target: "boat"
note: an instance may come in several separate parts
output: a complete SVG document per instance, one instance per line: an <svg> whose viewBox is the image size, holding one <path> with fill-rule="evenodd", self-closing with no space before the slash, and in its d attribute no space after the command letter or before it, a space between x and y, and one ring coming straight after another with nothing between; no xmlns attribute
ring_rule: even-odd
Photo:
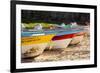
<svg viewBox="0 0 100 73"><path fill-rule="evenodd" d="M24 53L28 50L32 48L33 48L36 49L34 48L44 50L48 44L54 36L54 34L47 35L39 34L34 34L37 36L30 36L22 37L21 40L22 49L22 53ZM25 33L24 32L24 34L25 34ZM32 33L32 35L33 35L33 34Z"/></svg>
<svg viewBox="0 0 100 73"><path fill-rule="evenodd" d="M54 37L52 38L52 43L53 43L53 45L52 48L59 49L59 48L67 48L67 47L69 44L72 44L76 40L77 37L81 41L80 38L82 38L83 39L83 35L81 34L82 36L79 35L78 34L80 34L83 30L75 29L75 30L72 30L72 29L71 30L67 30L67 31L66 30L65 31L62 31L55 35ZM77 35L78 35L78 36ZM77 41L78 41L78 40Z"/></svg>
<svg viewBox="0 0 100 73"><path fill-rule="evenodd" d="M21 34L22 39L21 37L22 52L24 55L25 53L28 54L26 52L30 53L29 49L30 50L32 51L35 50L35 52L33 53L31 53L31 56L35 56L40 54L47 48L51 48L51 49L55 48L53 49L67 48L67 47L70 43L70 41L71 43L74 37L75 39L76 35L77 34L84 31L82 28L78 28L66 29L65 28L63 29L59 28L61 29L57 28L59 29L55 29L51 30L51 29L46 30L48 29L44 30L34 30L30 29L32 30L22 31ZM38 53L36 51L37 49ZM28 55L29 57L30 55L30 54Z"/></svg>

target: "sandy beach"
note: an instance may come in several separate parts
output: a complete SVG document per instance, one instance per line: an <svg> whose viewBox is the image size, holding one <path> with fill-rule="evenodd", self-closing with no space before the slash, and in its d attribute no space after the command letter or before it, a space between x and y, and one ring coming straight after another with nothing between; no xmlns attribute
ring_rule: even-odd
<svg viewBox="0 0 100 73"><path fill-rule="evenodd" d="M90 46L89 48L90 44L90 41L89 36L86 35L83 40L79 43L74 45L70 45L66 48L56 49L49 49L43 50L45 51L41 54L37 56L33 57L26 58L22 58L22 63L31 62L39 62L54 61L58 61L67 60L65 61L69 60L73 61L71 60L76 60L89 59L90 57Z"/></svg>

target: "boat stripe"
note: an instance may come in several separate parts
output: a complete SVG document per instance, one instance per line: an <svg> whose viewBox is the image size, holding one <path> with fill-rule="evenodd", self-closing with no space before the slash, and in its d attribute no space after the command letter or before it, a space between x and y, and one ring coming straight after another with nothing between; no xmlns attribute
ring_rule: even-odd
<svg viewBox="0 0 100 73"><path fill-rule="evenodd" d="M68 34L57 36L55 36L51 39L54 40L59 40L71 38L75 37L75 33L73 34Z"/></svg>

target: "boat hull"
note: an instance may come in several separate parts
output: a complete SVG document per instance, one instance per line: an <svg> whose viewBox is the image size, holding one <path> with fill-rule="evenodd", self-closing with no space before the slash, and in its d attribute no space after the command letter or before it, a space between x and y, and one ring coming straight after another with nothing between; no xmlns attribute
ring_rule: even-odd
<svg viewBox="0 0 100 73"><path fill-rule="evenodd" d="M81 32L74 34L74 38L73 36L71 43L70 41L70 45L74 45L80 43L84 38L84 36L85 32Z"/></svg>
<svg viewBox="0 0 100 73"><path fill-rule="evenodd" d="M34 54L33 53L32 54L30 54L32 56L32 55L35 56L41 54L44 50L46 48L49 42L50 42L54 35L30 36L30 37L23 37L21 38L21 45L23 46L21 47L22 54L26 54L27 53L27 56L29 56L29 54L28 54L31 49L31 52L34 52ZM35 52L34 51L35 51Z"/></svg>
<svg viewBox="0 0 100 73"><path fill-rule="evenodd" d="M66 34L64 35L60 35L53 37L52 42L53 40L53 47L51 48L66 48L68 46L72 39L73 36L74 38L74 34Z"/></svg>
<svg viewBox="0 0 100 73"><path fill-rule="evenodd" d="M58 49L61 48L59 49L67 48L67 47L71 41L73 39L71 38L67 39L57 40L53 41L53 45L54 44L52 48L54 49Z"/></svg>
<svg viewBox="0 0 100 73"><path fill-rule="evenodd" d="M22 50L21 48L22 54L22 58L31 57L39 55L42 53L43 53L44 50L48 44L49 43L42 43L38 44L26 45L22 46Z"/></svg>

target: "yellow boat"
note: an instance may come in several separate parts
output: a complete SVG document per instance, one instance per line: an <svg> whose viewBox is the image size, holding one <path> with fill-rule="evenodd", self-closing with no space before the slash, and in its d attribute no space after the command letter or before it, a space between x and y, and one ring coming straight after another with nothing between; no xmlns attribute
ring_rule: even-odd
<svg viewBox="0 0 100 73"><path fill-rule="evenodd" d="M22 45L22 53L26 53L30 49L34 48L34 49L37 49L40 50L39 54L41 54L47 46L48 44L52 39L54 37L54 34L50 34L50 35L38 35L38 36L28 36L28 37L23 37L21 38L21 45ZM36 55L38 55L38 53ZM41 53L40 53L41 52ZM35 54L35 53L34 53Z"/></svg>

